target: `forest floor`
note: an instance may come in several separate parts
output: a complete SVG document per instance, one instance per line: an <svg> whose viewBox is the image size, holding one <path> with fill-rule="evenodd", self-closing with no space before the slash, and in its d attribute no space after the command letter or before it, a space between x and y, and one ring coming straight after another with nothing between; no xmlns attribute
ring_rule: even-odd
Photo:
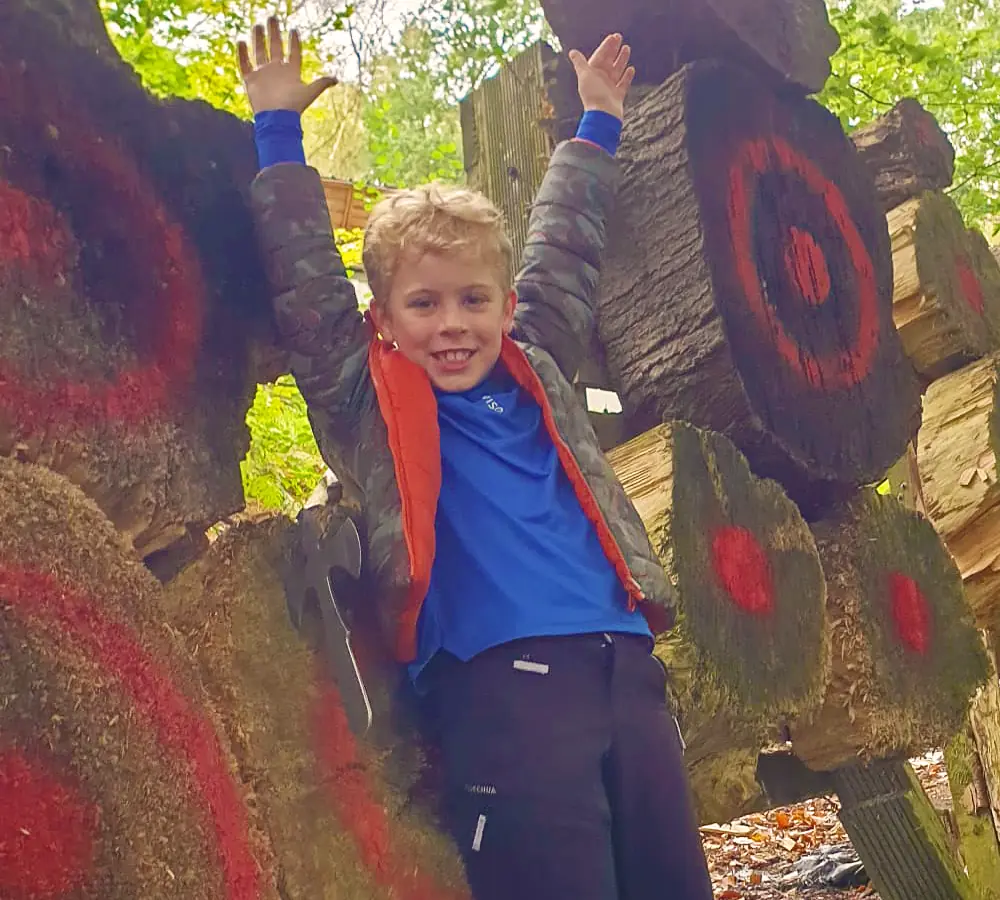
<svg viewBox="0 0 1000 900"><path fill-rule="evenodd" d="M850 847L849 839L838 818L839 803L831 796L744 817L722 826L702 827L702 838L712 877L716 900L852 900L856 898L878 900L879 894L869 885L851 888L809 887L783 883L783 878L792 877L793 868L803 857L820 852L823 847ZM950 795L942 753L932 753L911 762L926 791L933 796Z"/></svg>

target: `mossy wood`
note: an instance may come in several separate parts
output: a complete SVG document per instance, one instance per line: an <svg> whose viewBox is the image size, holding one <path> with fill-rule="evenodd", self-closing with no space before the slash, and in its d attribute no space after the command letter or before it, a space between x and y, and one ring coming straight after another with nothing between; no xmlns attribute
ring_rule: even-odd
<svg viewBox="0 0 1000 900"><path fill-rule="evenodd" d="M56 897L110 900L185 898L192 900L278 900L278 891L259 868L270 869L268 843L255 805L253 780L238 777L239 768L212 704L186 660L165 617L160 585L135 558L132 548L90 499L63 477L40 467L0 458L0 728L0 795L3 799L0 833L0 896L15 898Z"/></svg>
<svg viewBox="0 0 1000 900"><path fill-rule="evenodd" d="M998 482L996 451L1000 414L997 374L1000 357L995 355L969 365L931 384L924 398L924 417L918 440L917 458L921 488L927 514L954 558L964 581L970 606L980 627L992 627L1000 622L1000 488Z"/></svg>
<svg viewBox="0 0 1000 900"><path fill-rule="evenodd" d="M828 655L824 607L825 589L813 539L797 508L777 483L753 477L743 456L726 438L679 423L668 422L611 451L608 458L640 514L656 550L677 590L681 607L678 627L658 642L657 653L669 665L672 692L688 747L686 757L704 817L712 821L722 820L722 807L735 815L760 794L753 775L757 753L781 718L802 712L817 701L825 681Z"/></svg>
<svg viewBox="0 0 1000 900"><path fill-rule="evenodd" d="M93 498L145 557L241 508L243 502L239 466L249 442L244 416L257 382L280 373L246 193L257 166L248 124L199 103L157 101L143 91L134 72L112 51L94 0L6 0L0 7L0 146L5 147L0 192L0 451L63 472Z"/></svg>
<svg viewBox="0 0 1000 900"><path fill-rule="evenodd" d="M981 248L973 257L972 245L958 208L945 194L927 192L889 212L887 216L893 251L893 317L905 350L915 369L926 380L935 379L998 348L995 325L1000 324L1000 290L987 291L979 271L984 271Z"/></svg>
<svg viewBox="0 0 1000 900"><path fill-rule="evenodd" d="M832 671L822 708L792 724L791 735L794 753L815 770L829 770L862 759L921 752L943 745L964 724L972 695L987 677L987 661L967 604L959 571L929 521L890 497L866 490L829 519L812 526L826 578L832 653Z"/></svg>
<svg viewBox="0 0 1000 900"><path fill-rule="evenodd" d="M850 136L863 162L874 178L878 200L886 212L927 191L942 190L951 184L954 174L955 151L948 138L933 116L914 98L904 98L882 117L852 132Z"/></svg>
<svg viewBox="0 0 1000 900"><path fill-rule="evenodd" d="M908 763L898 759L878 761L868 766L855 765L834 772L834 781L841 804L840 818L881 900L982 900L953 853L943 824Z"/></svg>
<svg viewBox="0 0 1000 900"><path fill-rule="evenodd" d="M776 95L745 71L715 63L690 64L631 108L620 151L623 173L617 214L611 223L601 286L599 329L610 372L634 435L672 417L727 434L747 456L756 474L779 479L809 515L864 483L879 480L905 449L919 422L919 390L891 319L891 259L885 218L875 202L872 180L834 116L811 100Z"/></svg>
<svg viewBox="0 0 1000 900"><path fill-rule="evenodd" d="M999 771L994 769L1000 736L1000 710L995 669L991 673L991 684L979 692L973 704L971 722L954 737L946 749L945 758L958 832L961 858L970 879L982 900L997 900L1000 896L1000 850L995 821L997 810L992 799L998 787ZM980 740L974 728L976 722L986 726L988 736L985 744Z"/></svg>
<svg viewBox="0 0 1000 900"><path fill-rule="evenodd" d="M621 0L615 4L597 0L542 0L542 6L552 29L566 49L575 47L589 55L607 34L621 31L632 46L638 81L656 85L688 62L701 59L719 59L748 66L773 83L791 83L811 93L821 90L830 74L829 59L839 46L839 36L831 26L823 0Z"/></svg>
<svg viewBox="0 0 1000 900"><path fill-rule="evenodd" d="M232 742L244 780L255 785L256 806L272 841L274 872L285 900L333 900L337 898L423 900L464 900L467 890L458 856L438 821L433 777L404 688L405 672L384 656L374 622L363 616L352 620L353 643L376 714L375 728L362 743L354 737L322 656L322 629L314 592L307 600L303 638L291 627L285 590L290 585L302 586L292 572L305 566L295 526L280 516L257 524L237 526L224 533L206 554L179 574L165 592L166 617L192 669L199 674ZM330 506L317 511L326 524L335 526L345 511Z"/></svg>

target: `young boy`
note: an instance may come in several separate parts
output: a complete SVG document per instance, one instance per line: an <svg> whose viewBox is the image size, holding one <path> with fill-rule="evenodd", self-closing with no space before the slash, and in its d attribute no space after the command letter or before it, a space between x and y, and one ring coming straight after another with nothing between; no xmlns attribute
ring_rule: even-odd
<svg viewBox="0 0 1000 900"><path fill-rule="evenodd" d="M476 900L710 900L712 892L692 810L676 725L665 706L665 671L652 655L651 627L660 632L672 624L673 595L637 515L603 455L570 385L591 335L605 223L615 193L617 144L625 96L634 74L620 34L608 37L590 59L571 52L585 111L576 140L557 147L533 210L520 276L511 283L511 249L498 212L483 196L463 188L429 186L392 195L375 208L366 231L364 260L374 297L368 326L335 247L319 176L304 165L299 116L333 81L301 82L299 38L292 32L287 55L275 20L253 32L255 66L245 43L239 47L240 66L254 111L262 170L252 194L275 297L277 318L324 457L341 480L360 492L366 512L369 552L386 636L438 713L451 826Z"/></svg>

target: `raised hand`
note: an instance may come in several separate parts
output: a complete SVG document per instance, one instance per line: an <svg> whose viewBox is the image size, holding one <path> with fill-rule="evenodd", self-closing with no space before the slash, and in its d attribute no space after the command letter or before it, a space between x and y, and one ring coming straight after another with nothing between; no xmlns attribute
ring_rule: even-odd
<svg viewBox="0 0 1000 900"><path fill-rule="evenodd" d="M282 32L277 18L270 17L266 27L258 25L253 29L254 65L251 60L247 41L238 41L237 48L240 72L254 113L280 109L294 110L301 113L313 103L323 92L337 83L336 77L323 76L307 84L301 78L301 44L298 32L293 29L289 34L287 59L284 53Z"/></svg>
<svg viewBox="0 0 1000 900"><path fill-rule="evenodd" d="M576 50L570 50L569 57L577 74L579 94L585 110L599 110L623 119L624 101L635 75L635 68L628 65L631 49L623 41L622 34L613 34L606 37L588 60L582 53Z"/></svg>

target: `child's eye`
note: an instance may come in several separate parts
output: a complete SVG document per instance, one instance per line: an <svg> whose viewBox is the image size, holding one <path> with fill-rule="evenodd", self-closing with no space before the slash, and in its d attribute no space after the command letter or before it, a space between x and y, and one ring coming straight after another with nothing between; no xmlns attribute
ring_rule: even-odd
<svg viewBox="0 0 1000 900"><path fill-rule="evenodd" d="M469 294L464 298L466 304L474 307L478 307L488 303L488 297L481 294Z"/></svg>
<svg viewBox="0 0 1000 900"><path fill-rule="evenodd" d="M407 305L411 308L419 310L426 310L431 308L433 304L433 300L429 297L423 296L417 296L409 300Z"/></svg>

